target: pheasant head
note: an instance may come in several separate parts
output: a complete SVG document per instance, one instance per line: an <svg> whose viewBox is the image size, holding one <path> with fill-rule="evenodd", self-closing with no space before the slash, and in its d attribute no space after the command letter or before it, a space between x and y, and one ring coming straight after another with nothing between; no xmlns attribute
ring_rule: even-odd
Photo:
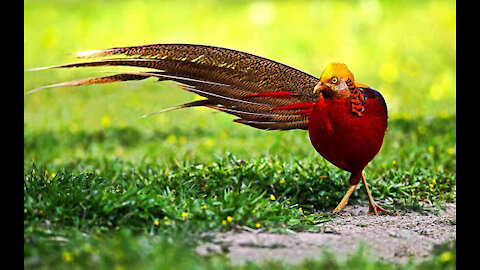
<svg viewBox="0 0 480 270"><path fill-rule="evenodd" d="M314 92L321 92L325 98L331 97L348 98L350 97L350 92L347 83L349 82L354 83L354 75L350 71L346 65L342 63L331 63L326 66L323 72L318 83L314 88Z"/></svg>
<svg viewBox="0 0 480 270"><path fill-rule="evenodd" d="M365 106L364 105L367 99L367 96L364 91L358 88L355 83L353 75L345 64L339 63L329 63L321 75L320 80L314 88L314 92L321 92L324 98L341 98L350 100L350 107L353 114L360 117L365 110ZM365 85L357 84L359 85L369 87Z"/></svg>

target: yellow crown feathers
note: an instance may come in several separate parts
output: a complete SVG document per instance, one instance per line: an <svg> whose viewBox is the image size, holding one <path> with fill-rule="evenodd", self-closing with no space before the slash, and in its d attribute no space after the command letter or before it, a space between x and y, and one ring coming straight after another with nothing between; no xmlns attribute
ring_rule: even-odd
<svg viewBox="0 0 480 270"><path fill-rule="evenodd" d="M336 77L341 78L346 82L348 78L349 79L353 82L354 82L354 76L350 71L346 65L342 63L329 63L325 68L319 80L325 83L330 81L332 77Z"/></svg>

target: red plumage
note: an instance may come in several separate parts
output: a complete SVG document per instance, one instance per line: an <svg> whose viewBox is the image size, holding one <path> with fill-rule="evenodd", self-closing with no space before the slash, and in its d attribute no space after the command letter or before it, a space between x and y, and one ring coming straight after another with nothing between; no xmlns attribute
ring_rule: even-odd
<svg viewBox="0 0 480 270"><path fill-rule="evenodd" d="M310 115L309 124L309 134L312 144L318 152L322 156L334 165L355 175L362 172L366 165L374 158L381 148L386 130L387 117L384 106L379 97L374 96L374 98L369 98L365 105L365 111L361 117L354 116L349 109L349 100L335 98L327 99L320 97ZM360 178L354 180L356 185Z"/></svg>

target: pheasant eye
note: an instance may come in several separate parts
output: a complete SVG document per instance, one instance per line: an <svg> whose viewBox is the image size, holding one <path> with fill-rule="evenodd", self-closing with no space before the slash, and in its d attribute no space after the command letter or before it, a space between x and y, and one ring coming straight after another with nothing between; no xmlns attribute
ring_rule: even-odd
<svg viewBox="0 0 480 270"><path fill-rule="evenodd" d="M332 83L335 84L338 82L338 79L335 77L332 78Z"/></svg>

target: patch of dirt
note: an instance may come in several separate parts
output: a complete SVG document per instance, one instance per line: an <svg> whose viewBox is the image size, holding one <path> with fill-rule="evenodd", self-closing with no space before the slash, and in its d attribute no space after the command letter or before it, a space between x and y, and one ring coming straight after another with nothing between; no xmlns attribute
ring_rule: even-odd
<svg viewBox="0 0 480 270"><path fill-rule="evenodd" d="M217 235L214 241L205 244L198 247L197 252L201 254L226 252L233 263L243 263L247 261L259 261L267 259L280 260L290 264L302 263L307 258L321 258L323 248L335 254L340 259L357 252L362 243L369 248L368 254L375 258L399 263L403 263L412 257L420 260L430 254L435 246L456 239L456 204L448 204L445 211L436 213L400 212L398 216L382 215L367 215L367 206L347 206L344 211L351 216L339 216L328 222L321 225L318 231L306 232L290 232L286 234L280 234L270 233L259 230L228 232Z"/></svg>

